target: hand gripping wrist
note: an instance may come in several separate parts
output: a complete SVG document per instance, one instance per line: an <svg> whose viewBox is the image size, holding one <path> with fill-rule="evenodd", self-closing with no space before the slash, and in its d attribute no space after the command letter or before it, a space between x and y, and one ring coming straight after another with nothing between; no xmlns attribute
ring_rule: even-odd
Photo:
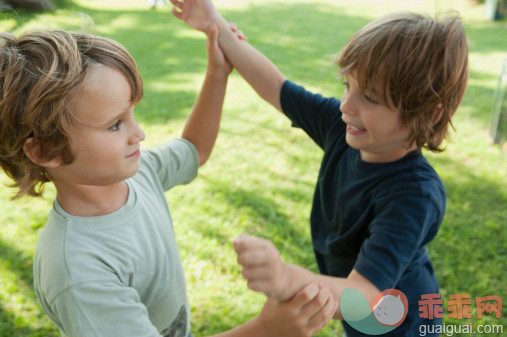
<svg viewBox="0 0 507 337"><path fill-rule="evenodd" d="M282 280L280 289L279 294L277 298L282 301L286 301L292 298L296 293L300 289L296 289L297 282L296 281L297 272L293 265L287 264L282 261L282 270L281 274Z"/></svg>

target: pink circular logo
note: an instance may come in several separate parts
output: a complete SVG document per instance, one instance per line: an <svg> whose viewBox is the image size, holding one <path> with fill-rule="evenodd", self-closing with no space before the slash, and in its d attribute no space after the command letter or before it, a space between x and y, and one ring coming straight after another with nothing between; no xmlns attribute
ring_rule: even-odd
<svg viewBox="0 0 507 337"><path fill-rule="evenodd" d="M398 289L388 289L381 292L375 299L371 305L371 309L376 320L381 324L385 326L390 326L392 327L401 325L405 319L408 311L408 301L406 295Z"/></svg>

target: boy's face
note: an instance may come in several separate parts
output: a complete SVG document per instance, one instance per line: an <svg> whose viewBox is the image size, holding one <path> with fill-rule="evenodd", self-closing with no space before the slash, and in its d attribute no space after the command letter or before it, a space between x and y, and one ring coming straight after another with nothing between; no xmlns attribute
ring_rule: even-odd
<svg viewBox="0 0 507 337"><path fill-rule="evenodd" d="M139 167L140 143L145 138L145 134L135 120L133 114L133 107L130 101L131 96L130 87L127 81L119 71L102 65L97 65L87 75L81 92L76 103L76 117L78 121L71 129L71 143L75 160L70 165L63 165L51 170L52 179L59 179L67 183L97 186L105 186L120 182L136 173Z"/></svg>
<svg viewBox="0 0 507 337"><path fill-rule="evenodd" d="M409 144L408 141L410 130L402 125L399 111L391 107L382 104L378 93L363 92L356 79L351 73L346 76L346 89L342 97L340 110L343 112L342 119L347 124L346 131L346 140L349 145L354 148L360 150L362 160L368 162L390 162L400 159L410 152L417 149L416 144Z"/></svg>

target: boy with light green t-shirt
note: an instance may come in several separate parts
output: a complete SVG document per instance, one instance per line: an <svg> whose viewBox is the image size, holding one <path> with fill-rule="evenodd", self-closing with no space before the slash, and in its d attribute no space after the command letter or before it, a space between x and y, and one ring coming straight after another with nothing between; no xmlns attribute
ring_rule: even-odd
<svg viewBox="0 0 507 337"><path fill-rule="evenodd" d="M142 82L134 60L122 46L111 40L95 36L61 31L32 32L18 38L6 33L0 33L0 165L19 190L15 198L25 195L41 196L44 183L51 181L56 187L57 197L39 239L34 262L34 286L43 309L57 326L62 336L190 337L190 314L182 266L164 193L175 185L188 183L196 176L198 167L207 161L217 136L228 75L233 70L218 46L218 30L215 26L208 35L208 68L202 89L184 129L182 137L151 150L140 149L140 143L146 136L134 118L133 110L143 97ZM301 291L289 303L267 300L259 316L243 325L219 335L223 337L247 336L311 336L329 321L336 306L329 289L313 284Z"/></svg>
<svg viewBox="0 0 507 337"><path fill-rule="evenodd" d="M56 200L38 242L34 265L35 289L43 309L58 327L63 335L78 336L87 333L101 335L152 336L145 327L152 325L165 336L187 336L185 332L190 331L190 314L182 265L164 192L173 186L188 183L196 177L198 166L198 157L194 145L185 139L177 139L151 150L141 151L139 172L125 181L129 191L127 201L121 208L108 214L96 216L74 216L66 212ZM111 312L114 313L115 324L111 324Z"/></svg>

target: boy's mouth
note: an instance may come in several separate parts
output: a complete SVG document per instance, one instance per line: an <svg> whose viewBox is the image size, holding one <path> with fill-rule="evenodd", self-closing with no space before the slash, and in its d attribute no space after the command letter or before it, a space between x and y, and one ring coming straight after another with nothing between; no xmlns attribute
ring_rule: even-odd
<svg viewBox="0 0 507 337"><path fill-rule="evenodd" d="M140 151L139 149L137 150L133 153L127 156L127 158L134 158L139 156L140 155Z"/></svg>
<svg viewBox="0 0 507 337"><path fill-rule="evenodd" d="M367 131L366 129L360 128L351 124L347 124L347 126L346 128L348 133L349 133L352 135L360 135L366 133Z"/></svg>

